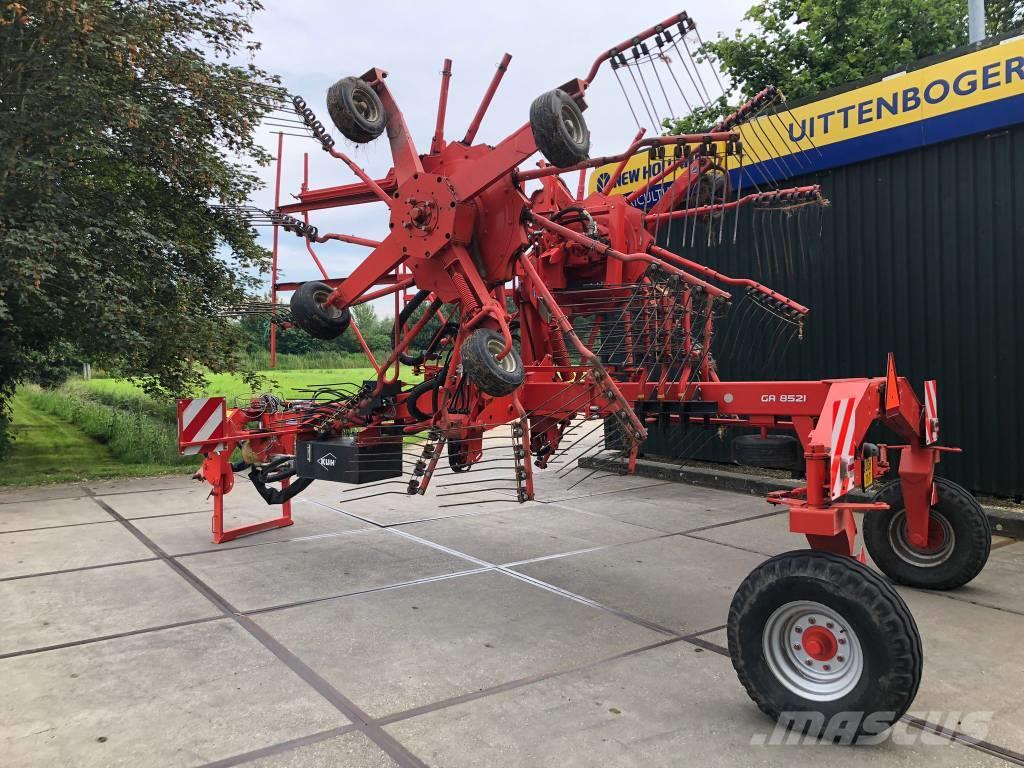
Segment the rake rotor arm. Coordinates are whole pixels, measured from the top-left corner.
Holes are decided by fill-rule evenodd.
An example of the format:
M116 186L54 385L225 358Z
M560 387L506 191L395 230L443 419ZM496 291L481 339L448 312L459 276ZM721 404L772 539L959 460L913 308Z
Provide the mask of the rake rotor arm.
M435 132L432 138L430 152L435 155L440 152L444 145L444 130L450 81L452 74L452 59L445 58L443 63L441 85L435 127Z
M374 201L377 197L370 187L361 182L350 184L303 191L298 194L299 202L280 206L279 213L291 214L322 209L362 204ZM393 169L382 179L375 180L375 184L387 194L393 194L398 186Z
M362 183L377 199L391 207L391 196L388 194L350 158L345 154L330 147L329 152L331 156L341 160L359 177Z
M583 80L584 87L589 87L593 82L602 64L620 53L633 47L678 24L692 27L693 23L687 13L683 11L668 18L660 23L646 29L600 54L593 63L587 75Z
M537 148L530 124L527 123L514 132L474 164L459 169L449 178L461 201L465 202L474 198L501 178L512 173L518 166L536 152Z
M510 54L505 53L487 89L462 141L466 146L470 146L473 142L482 120L486 113L512 58Z
M767 205L777 203L789 204L793 206L822 201L819 185L768 192L753 193L732 201L707 205L694 208L683 208L673 211L648 213L645 217L645 221L650 224L666 220L692 218L722 212L757 203ZM668 199L666 194L661 200Z
M351 235L336 233L327 233L313 238L308 238L318 243L323 243L330 240L334 240L346 243L365 246L366 247L375 248L381 245L381 241L374 240Z
M385 276L392 271L408 256L393 235L389 235L367 258L363 260L343 282L332 291L325 304L343 309L360 301L366 291L375 285L381 284Z
M745 278L734 278L723 274L714 269L685 258L653 244L649 250L660 258L698 272L706 277L727 284L748 287L774 300L782 303L790 309L802 315L807 315L811 311L806 307L751 279Z
M378 94L387 116L387 133L391 148L395 172L398 184L403 184L415 174L423 172L423 167L414 141L405 122L404 117L388 87L384 81L388 74L382 70L375 68L363 75L362 79L371 85Z
M749 119L752 113L756 113L776 99L780 95L775 85L769 85L746 102L716 125L713 130L720 131L729 130L739 125Z

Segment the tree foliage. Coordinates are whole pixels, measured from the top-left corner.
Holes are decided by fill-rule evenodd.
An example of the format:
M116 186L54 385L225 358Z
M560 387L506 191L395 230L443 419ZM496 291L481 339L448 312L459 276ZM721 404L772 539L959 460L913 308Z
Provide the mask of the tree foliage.
M753 5L744 17L754 28L708 42L707 47L743 97L749 98L769 84L777 85L790 99L810 96L841 85L898 68L918 60L968 43L966 0L767 0ZM1024 0L988 0L986 6L989 35L998 34L1020 28L1024 19Z
M268 103L279 95L275 80L250 62L255 45L247 19L260 7L258 0L21 0L0 8L0 264L0 414L18 381L35 374L50 356L67 357L68 353L128 376L141 378L149 387L179 393L200 382L203 370L231 370L240 328L218 315L220 308L246 299L267 256L245 219L216 211L215 205L243 204L259 184L252 165L269 161L253 138Z

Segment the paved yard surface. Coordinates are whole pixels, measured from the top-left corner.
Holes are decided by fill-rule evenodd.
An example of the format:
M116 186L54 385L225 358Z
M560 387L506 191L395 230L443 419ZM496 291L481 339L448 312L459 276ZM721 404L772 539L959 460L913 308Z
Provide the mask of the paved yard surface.
M762 499L642 479L578 472L544 477L542 503L515 504L508 491L411 498L346 492L344 486L316 483L294 504L295 525L216 547L210 543L207 487L180 477L41 488L0 493L0 766L540 766L931 766L1024 765L1024 542L998 538L989 567L972 585L948 595L902 589L924 636L926 669L911 719L892 740L876 747L762 746L774 725L759 713L738 684L725 649L724 625L731 594L750 569L769 555L803 546ZM272 516L242 475L228 501L232 525ZM951 728L945 737L929 733L928 722Z

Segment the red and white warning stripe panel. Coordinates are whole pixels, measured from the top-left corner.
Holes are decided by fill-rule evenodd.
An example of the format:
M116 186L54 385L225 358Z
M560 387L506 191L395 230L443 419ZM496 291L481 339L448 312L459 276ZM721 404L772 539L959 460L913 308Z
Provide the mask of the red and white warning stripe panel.
M225 437L226 409L226 402L224 397L183 399L178 401L178 427L179 445L183 455L197 454L202 451L221 450L226 446L222 443L212 446L184 446L185 443L217 439Z
M939 436L939 421L937 413L937 382L933 380L924 381L925 397L924 407L925 411L924 426L925 444L930 445L936 442Z
M830 450L831 460L830 492L832 499L837 499L852 490L854 483L854 449L853 440L855 432L855 398L846 398L833 401L833 419Z

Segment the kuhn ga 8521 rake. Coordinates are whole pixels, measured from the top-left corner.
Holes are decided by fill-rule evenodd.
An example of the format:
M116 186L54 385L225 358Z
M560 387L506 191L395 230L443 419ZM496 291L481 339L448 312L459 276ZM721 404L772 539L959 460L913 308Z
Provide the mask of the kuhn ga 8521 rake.
M509 59L505 57L464 139L447 142L443 133L451 62L445 61L436 130L426 154L419 153L381 69L337 81L327 92L327 113L342 136L359 144L388 135L394 168L376 181L342 151L302 99L293 106L312 137L359 178L354 184L301 191L296 203L259 215L313 244L336 240L373 249L349 276L295 285L287 322L323 340L358 331L349 312L352 306L396 293L407 302L396 318L394 348L381 363L364 347L378 376L348 391L325 388L300 401L262 396L231 410L218 398L180 403L181 449L206 455L201 474L213 485L216 541L290 523L290 499L316 479L372 484L366 493L423 494L436 476L507 466L506 496L533 499L536 472L561 459L583 420L613 426L601 452L618 451L617 465L632 468L650 424L690 431L745 430L733 443L737 461L758 466L802 466L807 486L768 499L789 509L790 530L806 535L810 549L774 557L755 569L738 588L728 616L729 649L741 680L756 703L768 714L818 712L805 725L814 731L837 712L866 712L860 732L882 731L907 710L918 688L922 661L917 627L897 591L868 567L856 544L856 512L864 512L864 539L875 562L893 581L948 590L977 576L988 556L990 533L986 517L968 492L933 475L940 454L935 382L926 382L923 403L890 361L885 377L816 381L722 381L712 349L722 358L716 324L737 301L764 314L742 334L766 327L800 333L809 309L754 280L733 278L658 245L733 238L740 210L803 212L825 204L817 187L767 189L771 133L785 105L778 90L769 87L705 133L646 137L643 128L622 155L590 159L584 97L605 64L624 89L632 83L654 125L673 87L686 102L711 100L691 46L701 46L693 22L684 12L642 32L600 55L586 74L536 98L525 123L493 147L473 140ZM310 210L380 201L391 214L384 241L320 232L308 223ZM222 530L223 497L243 467L269 504L285 504L283 517L232 531ZM641 188L623 196L612 189L629 159L644 152L657 167ZM885 475L891 453L900 451L899 475L869 502L849 501L848 493ZM595 192L583 194L586 169L617 162L619 166ZM898 434L901 445L869 445L864 436L876 421ZM561 177L572 170L581 175L574 193ZM538 150L546 162L520 169Z

